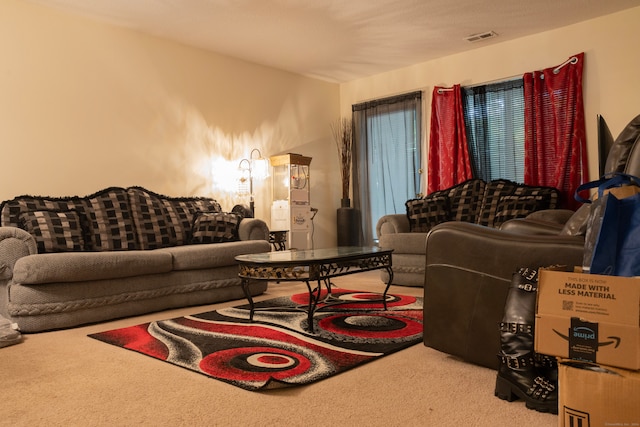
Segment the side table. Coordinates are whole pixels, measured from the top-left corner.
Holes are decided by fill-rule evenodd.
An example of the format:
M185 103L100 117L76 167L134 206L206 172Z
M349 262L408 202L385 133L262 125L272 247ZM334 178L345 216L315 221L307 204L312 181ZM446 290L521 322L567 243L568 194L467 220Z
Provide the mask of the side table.
M286 247L287 234L288 230L283 230L273 231L273 230L269 232L269 242L273 247L275 251L285 251Z

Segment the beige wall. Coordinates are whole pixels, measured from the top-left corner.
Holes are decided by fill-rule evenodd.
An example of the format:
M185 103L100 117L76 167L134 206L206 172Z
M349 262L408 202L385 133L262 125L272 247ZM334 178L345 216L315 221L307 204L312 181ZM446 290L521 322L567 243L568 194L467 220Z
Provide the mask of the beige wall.
M574 53L585 51L585 100L592 175L597 171L595 115L603 114L615 136L630 119L640 112L640 56L636 55L636 23L640 21L640 7L558 30L483 48L340 85L327 83L248 63L16 0L0 1L0 144L3 162L0 168L0 201L22 194L47 195L84 195L109 186L141 185L167 195L213 195L228 209L241 200L213 180L247 156L252 148L258 148L265 156L293 152L313 157L311 168L312 205L320 209L315 221L314 243L317 248L335 245L335 212L340 199L335 148L328 125L342 113L349 115L352 103L420 89L425 90L425 136L428 129L430 93L434 85L477 84L559 64ZM269 220L270 185L257 183L257 215Z
M337 157L329 126L339 115L339 86L236 60L17 0L1 0L0 5L0 144L3 162L0 168L0 201L22 194L62 196L88 194L109 186L141 185L159 193L175 196L188 195L214 195L228 211L241 199L212 182L211 160L217 160L213 169L226 177L254 147L267 156L289 152L311 156L312 206L320 208L315 220L315 247L335 246L335 213L340 197L336 175ZM257 216L270 218L270 184L257 184Z
M602 114L615 137L630 120L640 113L640 57L637 53L637 24L640 20L640 6L626 11L555 30L474 50L382 74L341 84L341 109L345 114L351 111L351 105L363 101L416 90L424 90L425 106L423 134L427 140L430 116L431 93L434 86L468 85L484 83L509 77L522 75L526 72L559 65L572 55L581 52L585 52L583 83L587 137L591 178L595 179L598 174L596 115Z

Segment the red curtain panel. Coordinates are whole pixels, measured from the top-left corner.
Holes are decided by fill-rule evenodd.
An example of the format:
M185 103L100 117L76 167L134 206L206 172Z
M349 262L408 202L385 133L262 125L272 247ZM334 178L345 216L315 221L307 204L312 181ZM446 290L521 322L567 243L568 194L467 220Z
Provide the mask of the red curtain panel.
M581 205L574 198L575 189L581 184L588 181L588 170L586 144L586 137L582 88L584 52L573 56L559 66L524 74L525 117L525 184L557 187L561 192L561 208L576 209Z
M462 105L460 85L454 85L453 88L434 87L432 96L428 170L427 194L451 187L472 177L472 169L468 149Z

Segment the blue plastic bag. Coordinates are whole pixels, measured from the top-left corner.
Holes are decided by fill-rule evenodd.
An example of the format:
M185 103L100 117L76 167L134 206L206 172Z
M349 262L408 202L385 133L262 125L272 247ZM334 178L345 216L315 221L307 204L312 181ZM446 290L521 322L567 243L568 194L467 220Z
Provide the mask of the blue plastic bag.
M577 190L581 191L588 188L598 188L598 197L592 204L585 240L585 256L583 264L583 271L595 274L625 276L629 277L640 276L640 178L624 174L616 174L602 177L600 180L585 184ZM583 199L582 201L592 203ZM580 200L579 196L575 197Z

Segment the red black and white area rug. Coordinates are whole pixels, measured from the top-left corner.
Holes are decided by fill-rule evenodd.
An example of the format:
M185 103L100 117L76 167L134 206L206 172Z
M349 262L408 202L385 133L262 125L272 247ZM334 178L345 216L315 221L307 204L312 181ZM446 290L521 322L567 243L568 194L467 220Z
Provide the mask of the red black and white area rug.
M307 313L285 308L308 304L308 293L277 298L255 303L256 310L253 323L249 321L249 305L245 305L98 333L89 336L104 342L147 355L251 391L297 386L311 383L345 371L416 344L422 341L422 298L387 294L387 311L383 307L380 294L332 288L332 297L341 299L345 304L328 307L314 314L314 333L307 332Z

